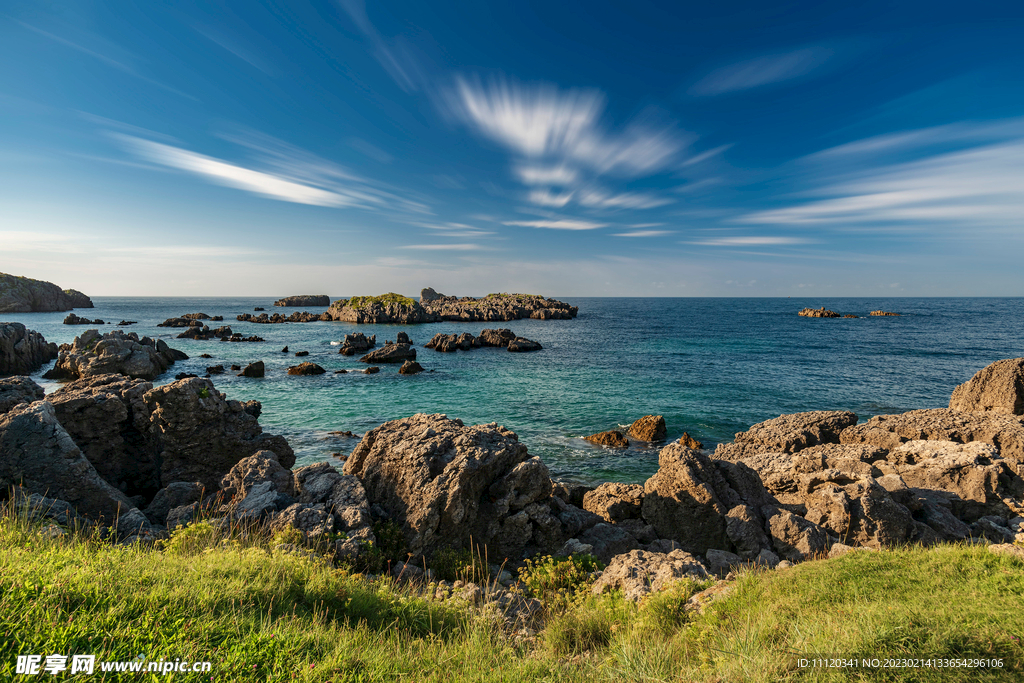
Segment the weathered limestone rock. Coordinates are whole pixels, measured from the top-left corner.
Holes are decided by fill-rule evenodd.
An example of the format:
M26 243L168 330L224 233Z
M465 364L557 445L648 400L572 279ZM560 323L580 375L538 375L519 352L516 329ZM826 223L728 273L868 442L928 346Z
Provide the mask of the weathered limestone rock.
M257 421L260 406L256 401L244 403L228 399L216 389L209 379L190 378L152 389L145 394L144 401L150 413L149 435L159 444L161 463L161 480L165 485L173 481L198 481L210 490L215 490L221 479L240 460L261 450L270 450L277 454L279 463L287 469L295 464L294 453L283 437L264 434Z
M52 405L44 400L30 404L17 406L0 416L0 489L7 490L18 485L28 494L34 493L65 501L77 509L79 513L111 521L134 508L125 495L104 481L58 421Z
M591 553L602 562L608 563L616 556L639 548L641 543L624 529L618 526L602 522L595 525L578 536L580 542L592 547Z
M173 482L159 491L144 511L147 518L154 524L165 525L169 514L171 510L196 503L202 500L206 491L200 482Z
M311 504L295 503L284 510L279 514L275 516L271 523L271 529L276 531L288 528L294 528L302 531L306 538L313 539L323 535L329 534L335 531L335 517L321 504Z
M43 388L26 377L16 376L0 380L0 415L6 412L18 405L43 400L45 394Z
M1014 474L1010 464L1001 458L997 449L990 444L979 442L960 444L948 441L910 441L893 450L888 457L907 486L920 490L944 493L954 515L960 520L972 522L983 516L992 514L1009 517L1017 512L1006 505L1008 501L1020 501L1024 492L1024 483Z
M392 324L414 324L434 322L436 317L426 311L421 304L408 297L393 293L389 293L379 296L367 296L353 297L348 300L341 299L333 302L325 315L332 320L355 323Z
M433 349L438 352L451 353L460 350L467 351L478 345L475 338L471 335L465 332L460 334L437 334L423 347Z
M765 506L761 511L766 519L765 530L772 540L775 552L781 557L790 562L799 562L827 552L831 544L827 532L821 527L793 513L771 506Z
M142 379L153 380L177 360L183 360L189 357L183 353L170 348L161 340L154 341L148 337L139 338L134 332L126 333L118 329L101 335L97 330L88 330L76 338L70 348L59 351L58 359L54 367L43 376L49 379L72 379L114 373Z
M28 375L35 371L54 358L58 357L58 349L56 344L46 342L44 337L37 332L28 329L21 323L11 322L9 323L0 323L0 376L11 375Z
M595 488L581 484L566 482L553 482L553 495L559 497L565 502L578 508L582 508L585 494Z
M260 450L236 463L220 482L220 489L225 498L245 498L251 488L265 481L270 481L275 491L294 497L295 493L295 486L292 471L283 467L280 463L276 453L266 450Z
M378 505L403 528L409 550L415 555L430 556L434 551L448 546L469 547L470 542L490 547L490 558L516 557L529 545L561 545L565 539L549 538L559 525L551 510L551 484L547 469L538 458L532 458L513 432L495 424L468 427L445 416L419 414L409 418L388 422L367 433L344 465L344 473L360 477L371 504Z
M492 347L507 348L511 342L518 337L509 329L501 328L499 329L483 329L475 341L477 345L483 347Z
M349 356L355 355L357 353L363 353L374 347L376 344L375 334L367 337L362 333L356 333L354 334L346 334L339 350L339 354Z
M599 445L608 447L621 449L628 448L629 444L628 440L624 434L617 430L611 430L584 437L586 441Z
M313 376L325 374L326 370L317 364L310 362L304 362L297 366L289 367L286 374L300 376Z
M839 313L822 307L818 309L808 308L801 309L798 313L799 316L807 317L826 318L837 318L841 317Z
M628 519L640 519L644 494L644 486L637 484L606 483L583 495L583 508L600 516L605 520L613 523Z
M685 431L681 437L680 436L679 442L688 448L695 450L703 450L703 444L692 437Z
M254 378L261 378L265 376L265 365L263 361L257 361L247 365L238 376Z
M65 311L75 308L92 308L93 304L87 296L76 290L61 290L56 284L24 277L0 273L0 313L50 312Z
M150 412L144 401L145 394L153 388L152 383L118 374L85 377L66 384L49 396L58 420L103 478L109 483L130 496L141 495L149 499L164 485L161 479L160 446L150 435Z
M1024 475L1024 420L1016 416L992 412L978 413L968 413L945 409L912 410L903 414L875 416L865 423L849 427L842 431L840 439L843 444L867 444L888 450L894 450L907 441L924 440L951 441L959 443L981 442L995 445L1003 459L1011 463L1018 476Z
M707 569L697 557L681 550L674 550L668 553L652 552L641 550L632 550L614 557L592 588L593 594L599 594L611 590L621 590L626 599L636 603L651 593L663 590L672 583L685 578L703 580L709 577Z
M424 371L424 368L418 363L414 361L405 361L399 369L399 374L406 375L411 375L420 373Z
M816 411L786 415L754 425L748 431L735 434L734 444L720 444L715 451L714 459L736 461L761 453L775 452L794 453L806 448L822 444L840 442L840 432L857 422L857 417L854 413L846 411Z
M662 415L647 415L638 419L630 426L628 431L630 436L639 440L651 442L664 440L666 436L666 424Z
M727 514L738 505L750 504L758 507L772 501L752 471L742 465L733 463L715 463L703 453L689 449L675 441L660 451L659 458L659 471L645 483L642 510L643 518L656 529L661 538L675 540L688 552L703 554L710 549L735 549L727 532Z
M807 520L831 532L843 543L877 549L902 545L912 541L915 531L915 522L909 509L893 500L889 492L873 479L868 478L842 486L832 483L824 483L815 487L807 497Z
M389 344L361 357L358 361L366 363L401 363L407 361L414 361L416 358L416 350L412 348L411 344L404 344Z
M273 306L291 307L314 306L329 306L331 302L328 295L296 295L280 299L274 302Z
M967 382L958 386L952 394L949 405L950 410L965 412L989 412L1013 415L1024 415L1024 357L997 361L982 369Z
M518 353L523 352L529 352L538 351L543 349L542 345L538 342L521 337L516 337L514 340L510 341L507 348L509 352L514 352Z

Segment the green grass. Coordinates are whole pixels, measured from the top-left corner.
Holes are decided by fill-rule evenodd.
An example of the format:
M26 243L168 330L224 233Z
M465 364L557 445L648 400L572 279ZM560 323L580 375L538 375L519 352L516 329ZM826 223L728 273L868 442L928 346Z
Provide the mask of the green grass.
M347 303L348 306L358 310L374 304L378 304L385 306L392 304L408 307L412 307L415 302L411 298L391 292L377 296L358 296L350 298Z
M634 606L615 594L591 597L579 577L589 566L572 567L556 561L530 571L538 590L583 588L547 614L546 627L534 637L514 638L461 602L426 599L411 588L332 567L328 563L272 549L280 541L246 529L223 531L201 522L158 548L116 546L83 532L50 539L39 526L9 512L0 518L0 680L12 680L17 654L96 654L98 660L131 660L140 655L213 661L213 681L580 681L896 681L1021 680L1024 676L1024 563L989 553L984 547L958 546L851 554L835 559L809 562L785 571L751 571L740 575L731 594L699 615L684 610L687 599L704 585L685 581ZM823 654L863 657L1002 657L1007 664L1003 670L929 669L823 671L797 668L797 658ZM201 680L193 674L145 675L130 680Z

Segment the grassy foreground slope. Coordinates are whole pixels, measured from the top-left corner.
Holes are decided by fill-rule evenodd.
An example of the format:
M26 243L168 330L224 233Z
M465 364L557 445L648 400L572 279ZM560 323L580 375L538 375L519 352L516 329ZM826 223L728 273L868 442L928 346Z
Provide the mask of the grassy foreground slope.
M271 550L274 541L251 534L245 540L220 538L204 524L177 535L161 549L115 546L78 533L52 538L27 521L8 515L0 520L0 680L13 680L17 654L96 654L98 660L131 660L141 656L213 661L213 681L759 681L898 680L953 681L1024 680L1024 563L977 546L951 546L883 552L855 552L836 559L808 562L786 570L742 573L729 595L698 614L684 609L685 602L700 586L683 582L635 607L614 595L596 598L585 593L550 601L546 627L534 638L509 639L495 622L461 602L427 600L389 581L372 581L300 555ZM1003 657L1003 669L811 670L797 667L797 658L815 653L863 657ZM120 674L126 680L211 680L211 674ZM97 674L72 680L119 680L119 674Z

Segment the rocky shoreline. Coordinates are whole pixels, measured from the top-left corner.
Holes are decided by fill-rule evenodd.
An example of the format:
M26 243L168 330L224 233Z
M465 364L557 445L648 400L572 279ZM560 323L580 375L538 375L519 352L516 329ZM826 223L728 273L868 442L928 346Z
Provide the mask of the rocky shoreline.
M22 376L0 381L0 485L27 498L45 496L58 509L106 524L117 517L116 534L127 540L154 540L199 514L296 529L306 538L336 533L330 552L335 559L356 558L373 546L375 525L385 521L399 528L411 560L428 562L444 548L468 549L471 543L514 565L537 554L591 554L609 566L595 590L621 589L637 600L654 586L685 575L723 575L744 563L775 567L859 548L876 549L954 541L1013 543L1024 530L1024 359L1003 360L983 369L954 391L948 407L875 417L863 423L850 411L821 411L784 415L753 426L710 454L689 436L661 447L658 471L643 484L610 483L589 487L552 481L548 468L508 428L495 424L468 426L443 414L421 414L385 423L367 433L339 470L325 462L291 471L295 456L284 438L262 434L259 403L231 401L205 379L188 378L157 388L141 377L169 358L157 342L116 331L102 336L92 330L63 351L57 366L80 377L46 398L39 387ZM407 337L363 357L366 362L395 362L415 371ZM643 416L628 429L629 437L654 443L666 437L662 416ZM307 362L294 368L297 374L321 374L324 369ZM610 446L624 434L605 432ZM349 340L372 349L367 338Z

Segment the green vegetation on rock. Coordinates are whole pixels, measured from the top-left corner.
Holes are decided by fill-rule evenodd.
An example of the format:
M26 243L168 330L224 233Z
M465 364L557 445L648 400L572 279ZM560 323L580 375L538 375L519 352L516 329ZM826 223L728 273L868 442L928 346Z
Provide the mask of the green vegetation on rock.
M376 304L383 306L394 304L407 307L412 307L415 303L413 299L391 292L377 296L359 296L350 298L346 304L353 309L361 309Z
M577 596L557 610L545 610L546 625L537 635L504 633L498 620L458 599L435 600L430 585L422 591L384 576L374 578L336 567L295 545L279 546L300 538L222 530L206 521L179 531L158 547L113 544L92 533L66 532L7 513L0 520L0 616L6 636L0 646L0 679L12 679L18 654L95 654L98 661L168 657L213 662L213 680L248 681L602 681L657 682L680 681L1016 681L1024 674L1024 562L989 552L985 546L954 545L876 552L852 552L835 559L811 561L786 570L741 571L726 597L710 603L701 614L686 607L688 599L705 585L684 580L634 606L616 593L590 596L584 576L594 566L589 558L538 560L526 569L524 591L564 590ZM1003 658L1004 668L811 669L798 667L798 659L819 655L865 658Z

